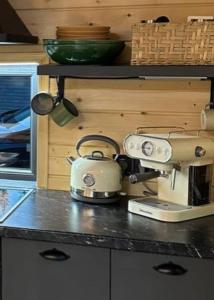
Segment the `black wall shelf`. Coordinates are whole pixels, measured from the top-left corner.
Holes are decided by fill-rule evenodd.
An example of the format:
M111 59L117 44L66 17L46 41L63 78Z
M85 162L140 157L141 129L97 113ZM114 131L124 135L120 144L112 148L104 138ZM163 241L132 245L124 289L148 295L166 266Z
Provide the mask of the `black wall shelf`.
M121 65L108 66L92 65L62 65L51 64L47 65L42 65L38 66L38 75L48 75L52 77L58 77L60 76L65 77L76 78L80 78L115 79L119 78L126 79L149 77L186 77L209 78L214 78L214 65L174 65L145 65L141 66Z

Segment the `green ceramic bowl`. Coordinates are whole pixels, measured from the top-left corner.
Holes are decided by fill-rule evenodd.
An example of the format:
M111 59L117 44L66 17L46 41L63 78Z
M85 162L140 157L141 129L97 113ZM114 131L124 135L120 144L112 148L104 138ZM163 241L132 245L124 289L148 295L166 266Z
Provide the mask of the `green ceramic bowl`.
M44 48L46 52L51 59L57 63L62 64L108 64L112 63L114 59L118 56L123 49L125 45L124 41L111 40L92 40L88 41L84 40L44 40Z

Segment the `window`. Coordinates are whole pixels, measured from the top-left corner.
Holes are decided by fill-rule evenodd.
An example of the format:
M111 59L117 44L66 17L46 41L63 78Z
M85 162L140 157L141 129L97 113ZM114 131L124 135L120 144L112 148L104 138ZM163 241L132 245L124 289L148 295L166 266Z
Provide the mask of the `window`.
M37 63L17 63L7 64L0 64L0 178L8 178L19 179L26 178L35 179L36 167L36 119L30 108L30 102L32 98L38 91L37 72Z

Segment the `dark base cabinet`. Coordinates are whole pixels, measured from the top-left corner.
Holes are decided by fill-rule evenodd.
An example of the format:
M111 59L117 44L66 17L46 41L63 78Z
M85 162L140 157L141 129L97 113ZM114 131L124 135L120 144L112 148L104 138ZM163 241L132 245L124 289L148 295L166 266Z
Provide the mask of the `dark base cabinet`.
M111 286L112 290L111 296L111 300L196 300L206 300L213 299L214 260L199 259L171 256L147 254L143 253L133 253L125 251L120 251L114 250L112 253L112 282Z
M3 300L182 300L208 300L213 299L213 290L214 260L201 259L151 254L116 250L112 250L110 256L110 249L104 249L86 246L79 246L44 242L2 238L2 274Z
M6 300L89 300L109 300L109 266L110 250L85 246L87 247L59 244L13 239L4 239L2 241L2 257L3 279L3 299Z

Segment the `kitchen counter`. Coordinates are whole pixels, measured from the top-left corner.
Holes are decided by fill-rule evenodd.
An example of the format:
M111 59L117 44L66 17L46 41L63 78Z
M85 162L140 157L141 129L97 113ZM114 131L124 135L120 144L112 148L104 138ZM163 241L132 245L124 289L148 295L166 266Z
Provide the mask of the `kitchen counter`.
M133 251L140 251L144 252L193 257L200 258L214 258L214 216L211 216L175 224L161 222L133 214L127 212L127 199L123 198L119 203L108 205L95 205L72 201L68 192L40 190L35 190L0 226L0 236L5 237L18 238L81 245Z

